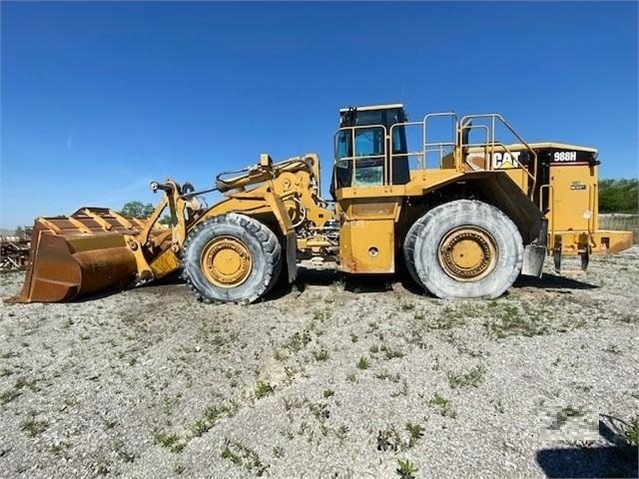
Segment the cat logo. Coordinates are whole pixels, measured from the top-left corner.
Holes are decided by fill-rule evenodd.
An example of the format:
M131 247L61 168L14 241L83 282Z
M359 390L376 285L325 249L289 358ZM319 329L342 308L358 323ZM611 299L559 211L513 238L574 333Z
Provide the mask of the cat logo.
M494 152L492 155L487 153L485 157L482 153L472 153L468 154L466 162L475 170L485 169L490 160L490 167L492 170L499 169L512 169L522 167L518 160L521 154L520 150L515 152Z
M491 164L493 169L509 169L516 168L520 167L519 158L521 152L496 152L492 154Z

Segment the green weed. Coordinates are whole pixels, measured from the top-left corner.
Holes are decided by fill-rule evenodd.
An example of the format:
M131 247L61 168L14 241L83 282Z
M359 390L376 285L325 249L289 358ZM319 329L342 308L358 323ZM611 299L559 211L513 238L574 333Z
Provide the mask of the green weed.
M365 370L369 368L370 364L368 358L367 358L364 356L361 356L356 364L357 368L360 369Z
M484 375L486 371L485 367L482 365L478 365L465 374L455 374L449 373L448 377L449 381L450 388L468 387L470 386L474 387L478 387L483 380Z
M399 467L396 470L397 474L403 479L414 479L415 475L419 470L414 464L407 460L398 459L398 463Z

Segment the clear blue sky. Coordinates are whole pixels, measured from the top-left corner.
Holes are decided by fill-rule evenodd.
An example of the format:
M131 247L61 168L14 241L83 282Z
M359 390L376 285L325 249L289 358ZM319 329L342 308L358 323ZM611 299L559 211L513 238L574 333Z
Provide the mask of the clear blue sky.
M528 141L556 140L599 148L602 178L638 176L638 49L637 2L542 2L448 3L422 2L322 3L118 2L1 3L1 227L32 224L34 216L69 214L85 204L119 209L128 200L156 202L147 182L173 176L178 182L190 181L198 188L210 187L217 172L253 164L261 152L269 152L277 160L307 152L317 152L323 160L323 191L327 191L332 159L332 140L341 106L403 101L412 119L431 111L454 110L460 113L501 112Z

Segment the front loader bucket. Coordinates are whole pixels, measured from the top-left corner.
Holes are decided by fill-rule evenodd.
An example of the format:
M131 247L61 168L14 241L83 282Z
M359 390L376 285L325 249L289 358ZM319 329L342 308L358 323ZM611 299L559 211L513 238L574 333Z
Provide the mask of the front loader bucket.
M37 218L32 231L30 257L22 292L6 301L10 303L53 302L65 302L102 291L126 287L135 279L137 271L135 256L126 243L124 234L136 235L142 227L142 223L138 220L123 217L113 211L102 208L83 208L68 217Z

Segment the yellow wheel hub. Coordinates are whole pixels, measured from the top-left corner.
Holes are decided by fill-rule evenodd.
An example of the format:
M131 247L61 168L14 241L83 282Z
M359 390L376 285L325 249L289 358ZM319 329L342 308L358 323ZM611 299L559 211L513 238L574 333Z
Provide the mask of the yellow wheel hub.
M497 259L497 251L494 239L488 232L478 227L465 226L453 230L446 235L440 244L438 252L439 263L444 271L455 280L466 282L479 280L487 275L494 269Z
M204 249L201 256L201 262L202 270L205 276L209 281L217 286L228 288L236 287L244 283L252 271L252 262L250 253L247 247L241 241L236 238L228 236L213 239Z

